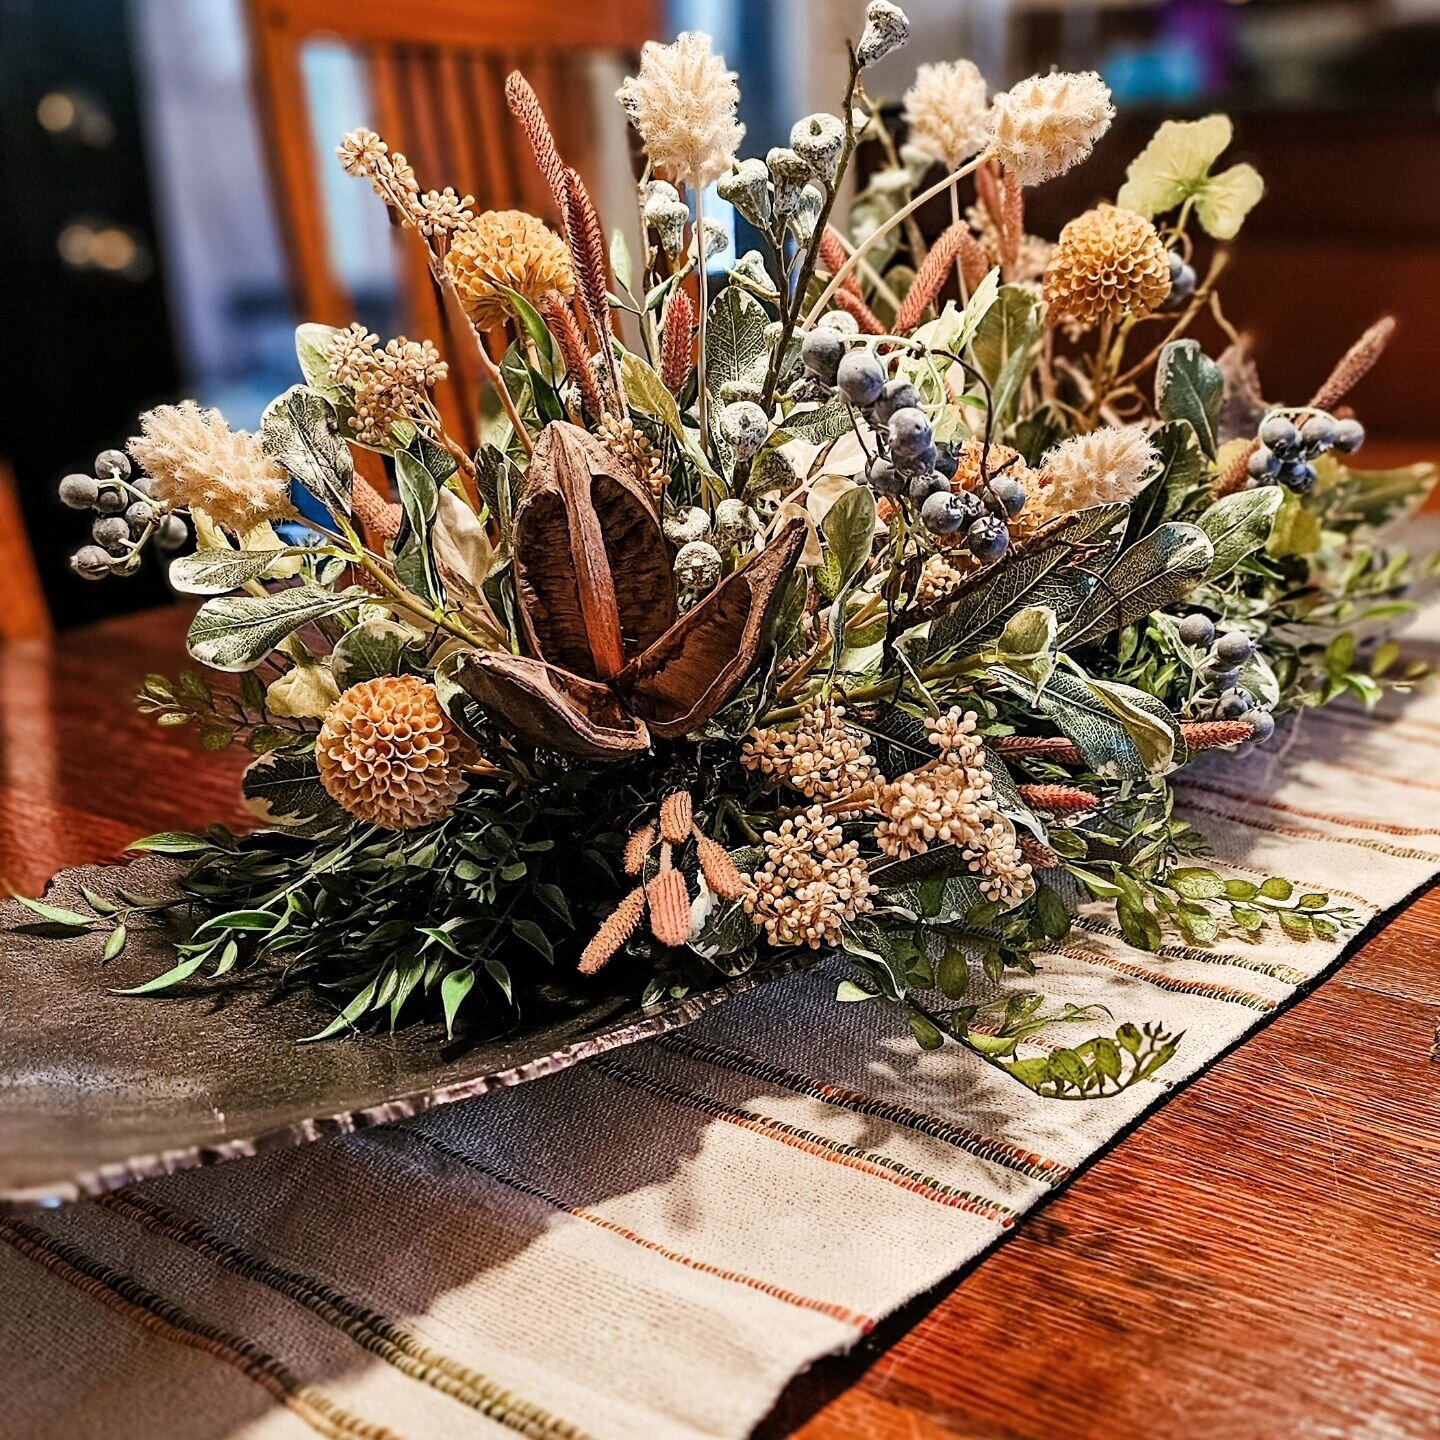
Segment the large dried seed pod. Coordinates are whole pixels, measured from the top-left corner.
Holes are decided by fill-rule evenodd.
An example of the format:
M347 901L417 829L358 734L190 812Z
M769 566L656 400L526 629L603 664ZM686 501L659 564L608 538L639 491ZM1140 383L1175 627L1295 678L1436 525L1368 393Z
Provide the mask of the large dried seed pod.
M543 431L530 464L526 493L516 513L514 549L515 581L524 628L534 654L583 678L612 680L630 659L658 639L676 619L676 600L669 553L647 490L605 445L577 426L554 422Z

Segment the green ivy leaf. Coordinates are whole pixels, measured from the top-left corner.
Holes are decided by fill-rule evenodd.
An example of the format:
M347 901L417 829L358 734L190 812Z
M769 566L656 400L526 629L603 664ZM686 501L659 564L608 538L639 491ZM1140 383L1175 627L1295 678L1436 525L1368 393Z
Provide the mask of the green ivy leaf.
M1165 421L1186 420L1191 424L1205 454L1213 460L1218 448L1218 428L1220 409L1223 402L1223 375L1218 366L1204 354L1198 342L1192 339L1180 339L1168 343L1162 351L1156 373L1156 412Z
M304 385L296 385L272 402L263 413L260 433L263 450L334 515L350 515L353 486L353 465L346 442L338 435L336 412L324 395Z

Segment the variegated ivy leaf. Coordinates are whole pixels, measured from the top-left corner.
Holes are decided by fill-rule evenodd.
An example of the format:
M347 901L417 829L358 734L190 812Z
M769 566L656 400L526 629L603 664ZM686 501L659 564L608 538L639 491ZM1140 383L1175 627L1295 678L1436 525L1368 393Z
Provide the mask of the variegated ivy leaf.
M867 487L857 485L843 492L828 509L820 526L825 540L825 559L817 573L817 583L827 598L836 598L852 583L870 555L876 524L876 506L873 494Z
M260 428L263 451L277 461L291 476L334 515L350 515L352 501L353 467L348 447L338 433L335 409L321 393L299 384L275 400L265 410Z
M358 588L336 594L304 585L261 596L228 596L207 601L194 616L187 638L187 649L192 657L213 669L228 672L253 670L288 636L303 625L362 603L366 593Z
M1268 486L1257 489L1242 491L1221 498L1201 513L1196 522L1210 538L1214 551L1214 557L1206 578L1211 581L1230 572L1242 561L1263 548L1269 539L1286 492L1279 486Z
M659 421L679 442L684 443L685 432L678 404L654 369L640 357L624 349L620 356L620 374L627 401L634 409Z
M717 398L723 385L738 382L763 383L768 359L768 348L765 335L767 313L755 298L736 286L729 286L710 305L707 317L706 336L706 381L708 393Z
M1117 198L1117 205L1152 219L1175 208L1188 199L1193 200L1196 217L1207 232L1218 240L1234 239L1249 212L1264 194L1264 182L1252 165L1238 164L1216 175L1210 169L1230 143L1234 129L1228 116L1217 114L1193 121L1165 121L1127 171L1127 179Z
M1017 612L1007 623L996 642L996 650L999 661L1013 671L1031 681L1037 691L1047 682L1053 672L1056 661L1055 650L1057 630L1057 619L1054 611L1047 606L1032 606Z
M343 814L324 788L319 776L313 751L278 750L259 757L248 767L242 780L242 792L247 808L265 823L294 825L329 819L339 822Z
M199 595L220 595L237 589L263 576L279 561L289 556L306 553L302 550L283 548L276 550L246 551L227 549L201 549L171 561L168 574L172 587L181 593Z
M1062 639L1066 647L1074 647L1132 623L1179 600L1208 574L1215 552L1206 533L1195 525L1173 521L1163 524L1125 551L1090 593L1065 630Z

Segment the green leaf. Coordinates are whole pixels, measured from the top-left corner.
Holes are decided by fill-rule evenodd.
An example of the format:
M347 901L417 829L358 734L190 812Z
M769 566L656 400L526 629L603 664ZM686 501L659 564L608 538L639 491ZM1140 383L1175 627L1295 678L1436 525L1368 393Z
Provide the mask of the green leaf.
M234 672L254 669L288 636L305 624L357 605L364 595L357 589L334 594L310 585L301 585L262 596L225 596L207 601L196 614L186 639L189 655L216 670Z
M1328 894L1316 892L1301 895L1297 903L1301 910L1321 910L1328 906L1330 898Z
M873 493L867 486L857 485L840 496L829 509L820 527L838 575L835 594L841 594L856 577L870 556L876 524L876 506Z
M334 515L350 515L353 486L353 465L348 447L336 432L337 420L333 406L321 393L299 384L271 403L262 415L261 440L264 451L286 469L291 476Z
M1033 365L1044 330L1042 319L1043 305L1034 293L1020 286L1007 285L1000 288L997 298L977 328L971 346L971 355L976 366L991 388L994 418L1002 425L1010 421L1024 381Z
M97 917L22 896L12 891L10 896L24 908L47 922L73 929L86 929L97 923Z
M1161 525L1125 551L1094 588L1066 628L1061 643L1070 648L1133 623L1180 600L1204 577L1211 565L1214 553L1208 536L1196 526L1172 520Z
M1243 162L1211 177L1196 195L1195 214L1201 225L1212 238L1223 241L1234 240L1249 213L1263 196L1265 188L1263 178L1253 166Z
M200 595L219 595L238 589L259 578L279 560L292 555L308 553L304 549L286 548L247 552L229 549L201 549L171 561L169 569L169 579L173 588L182 593Z
M1113 504L1074 512L1046 529L1032 547L983 572L979 581L965 591L931 624L929 654L957 647L967 654L999 634L1021 604L1050 607L1058 614L1070 614L1096 584L1088 562L1084 569L1077 562L1076 547L1101 540L1118 544L1129 511L1125 504Z
M1055 612L1047 606L1031 606L1016 612L1007 623L996 642L997 659L1007 668L1032 682L1037 691L1044 686L1054 671L1057 622Z
M1167 881L1178 894L1190 900L1202 900L1219 899L1226 894L1224 881L1214 871L1202 868L1182 868L1169 871Z
M246 770L242 779L242 793L247 809L267 823L291 826L321 820L342 821L343 813L325 789L320 779L313 751L302 752L278 750L257 757Z
M991 269L975 288L965 306L957 333L944 347L960 354L964 353L1000 296L1000 268L996 267Z
M410 529L401 551L412 551L419 562L417 572L423 582L417 593L437 604L443 602L444 594L435 561L431 541L431 531L438 503L438 484L428 468L414 455L407 451L397 451L395 455L397 487Z
M1225 880L1223 887L1225 896L1232 901L1246 901L1254 899L1259 893L1259 887L1252 882L1240 879Z
M1250 209L1262 197L1264 186L1259 174L1250 165L1238 165L1212 177L1211 167L1231 142L1232 128L1229 117L1217 114L1193 121L1166 121L1127 171L1127 179L1117 198L1118 205L1151 219L1177 207L1187 198L1194 198L1197 218L1213 239L1233 240Z
M947 947L937 970L937 985L942 994L951 999L960 999L967 993L969 986L969 958L963 949L953 945Z
M1213 460L1218 448L1218 424L1223 395L1223 375L1218 366L1205 355L1198 342L1191 338L1169 342L1163 349L1156 371L1156 411L1164 421L1187 420L1194 429L1204 453Z
M1117 916L1122 932L1129 943L1139 948L1152 952L1159 949L1163 938L1158 919L1148 908L1124 898L1117 902Z
M113 994L124 996L134 996L154 993L171 987L182 982L194 974L209 957L210 952L208 948L186 956L164 973L138 986L111 990Z
M202 854L214 848L211 841L203 836L187 832L161 832L132 842L126 848L128 852L153 853L172 856L185 856Z
M843 1003L856 1003L874 1000L878 998L876 993L864 989L853 981L845 980L838 984L835 996L836 1001Z
M1162 424L1149 438L1160 460L1156 472L1132 502L1127 541L1132 544L1165 520L1175 518L1204 479L1207 463L1200 449L1194 429L1188 421L1178 420Z
M127 928L122 922L112 931L105 944L102 956L102 963L108 963L118 957L125 947L128 936Z
M1259 894L1269 899L1283 902L1289 900L1293 892L1293 884L1283 877L1275 876L1264 880L1259 889Z
M332 1022L319 1032L303 1039L300 1043L313 1043L330 1037L352 1026L368 1011L375 1000L380 983L379 977L368 984L352 999Z
M909 1017L909 1022L913 1035L923 1050L934 1050L940 1048L944 1042L944 1035L932 1022L922 1015L912 1012Z
M473 987L476 978L473 968L467 968L447 973L441 985L441 996L448 1039L453 1037L453 1027L455 1016L460 1005Z
M1214 557L1206 578L1212 581L1228 573L1243 560L1265 547L1271 535L1286 492L1281 486L1266 486L1257 489L1242 491L1221 498L1200 514L1196 522L1210 539L1214 550Z
M514 935L532 947L546 960L553 962L554 956L550 941L538 924L532 920L522 919L514 922L512 929Z
M1307 507L1302 497L1286 490L1266 546L1266 554L1277 559L1292 556L1308 556L1318 552L1322 544L1323 532L1320 517Z
M360 682L382 677L418 673L423 661L423 651L417 635L407 627L391 620L374 620L357 626L345 632L335 644L330 658L332 676L341 692Z
M612 232L610 247L610 265L615 277L619 284L628 290L632 284L632 264L628 245L623 231L617 226Z
M769 351L765 336L767 317L763 305L738 286L729 286L711 302L707 317L705 347L707 391L717 399L723 385L736 382L763 384Z
M625 349L620 356L620 374L627 401L632 408L659 421L670 431L677 441L684 442L685 434L681 414L677 403L659 375L639 356Z

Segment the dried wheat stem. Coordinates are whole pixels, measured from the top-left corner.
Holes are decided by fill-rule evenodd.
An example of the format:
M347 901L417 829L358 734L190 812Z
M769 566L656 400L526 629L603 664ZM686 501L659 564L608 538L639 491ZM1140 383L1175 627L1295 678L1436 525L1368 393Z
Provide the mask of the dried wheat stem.
M989 738L986 743L1002 756L1044 759L1060 764L1079 765L1084 763L1084 757L1075 743L1060 737L1015 736ZM1249 739L1253 728L1248 720L1234 720L1181 722L1181 731L1187 746L1192 752L1240 743Z
M558 291L551 290L543 297L541 310L555 337L566 362L567 372L579 387L586 410L597 420L604 414L603 397L577 322L569 306Z
M565 174L567 200L566 227L578 291L588 320L595 335L611 390L621 416L625 413L624 395L614 353L614 335L608 297L608 266L603 226L583 180L576 170L567 167Z
M1021 797L1030 808L1054 813L1074 813L1096 809L1100 802L1097 796L1077 787L1055 784L1023 784L1017 787Z
M1060 867L1062 863L1060 856L1052 849L1031 835L1023 834L1018 837L1019 846L1023 859L1035 870L1052 870Z
M839 233L833 225L827 224L820 237L820 256L827 269L834 273L839 271L848 258L848 253ZM842 288L842 292L847 292L858 297L863 296L857 275L851 275Z
M920 268L896 316L895 333L905 334L917 328L943 288L952 264L959 264L966 288L973 291L989 268L983 248L963 221L947 228L935 241Z
M693 330L695 318L695 308L686 289L677 288L672 294L666 309L662 338L661 377L669 392L678 398L688 382L693 366Z
M380 541L392 540L399 532L403 507L386 500L369 481L357 473L354 478L352 497L353 512L366 535Z

